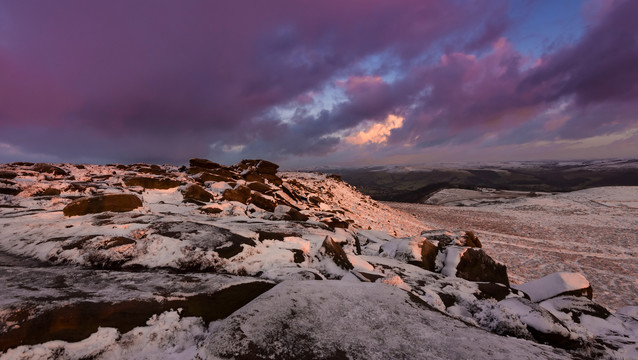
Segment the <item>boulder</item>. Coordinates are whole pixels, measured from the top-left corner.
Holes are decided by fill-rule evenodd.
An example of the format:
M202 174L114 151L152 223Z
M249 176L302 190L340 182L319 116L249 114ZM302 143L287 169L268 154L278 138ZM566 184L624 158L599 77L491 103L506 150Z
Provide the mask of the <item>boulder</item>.
M421 264L424 269L431 271L435 271L435 265L437 254L437 247L428 240L424 239L421 245Z
M35 192L32 196L56 196L61 194L61 191L58 189L53 188L49 187L49 188L38 190L40 191Z
M17 173L10 171L1 170L0 173L0 179L12 179L16 177L17 175Z
M134 177L129 177L124 179L125 185L130 186L140 186L146 189L168 189L180 186L182 182L173 179L152 177L146 177L136 176Z
M182 190L182 194L185 199L198 200L196 201L209 202L213 196L203 188L196 184L189 184Z
M191 168L195 167L207 169L214 169L223 168L223 166L219 164L206 159L197 158L193 158L189 160L189 165Z
M215 174L208 172L200 172L193 176L194 177L192 178L201 183L204 183L209 181L218 182L233 182L233 179L230 177L226 177L221 175Z
M142 202L140 198L132 194L108 194L98 196L78 199L73 201L64 207L63 212L65 216L75 216L109 211L116 212L127 212L142 206Z
M223 200L230 201L236 201L247 205L249 199L251 196L251 190L247 187L242 185L238 185L235 189L226 189L222 196Z
M42 163L37 163L32 166L32 170L42 173L50 173L50 174L63 176L70 175L66 171L58 167L54 166L50 164Z
M508 298L497 303L500 307L511 314L516 315L522 323L526 325L527 329L536 341L558 347L568 349L576 349L583 345L577 340L572 338L570 332L560 320L550 312L539 305L527 299L521 298Z
M472 231L466 231L464 236L465 242L465 246L471 247L482 248L482 245L479 239L475 235Z
M272 212L275 211L277 204L276 200L270 196L264 195L258 192L253 192L251 196L251 200L250 202L262 209Z
M593 295L592 287L587 279L581 273L557 272L546 276L542 278L518 285L514 285L513 287L526 293L532 301L539 302L551 298L564 295L583 296L592 299Z
M252 190L261 193L266 194L270 192L274 189L270 186L264 183L260 182L249 182L249 183L245 185L250 188Z
M346 254L339 243L335 242L330 236L326 236L323 242L321 247L327 256L330 256L335 263L340 267L347 270L351 270L355 268L354 267L348 258Z
M0 180L0 194L5 195L15 195L19 194L22 190L22 189L17 183L7 180Z
M494 260L481 249L473 248L468 248L460 258L460 260L456 268L456 276L470 281L485 282L492 282L504 284L509 286L509 282L506 267L505 265Z
M260 160L258 164L256 166L257 171L262 174L267 174L276 175L279 165L276 164L265 160Z
M275 218L279 220L306 221L308 220L308 217L297 210L289 206L283 205L278 205L274 211Z

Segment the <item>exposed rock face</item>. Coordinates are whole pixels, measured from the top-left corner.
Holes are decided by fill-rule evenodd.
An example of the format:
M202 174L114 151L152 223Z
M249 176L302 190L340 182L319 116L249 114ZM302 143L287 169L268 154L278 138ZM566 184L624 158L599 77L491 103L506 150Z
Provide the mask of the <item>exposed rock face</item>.
M211 200L213 196L203 188L196 184L190 184L185 187L182 192L184 199L189 199L207 202Z
M146 177L136 176L134 177L129 177L124 179L124 183L128 186L140 186L146 189L168 189L180 186L182 182L172 179L166 178Z
M456 269L457 269L456 276L471 281L492 282L504 284L509 286L509 280L507 274L506 266L495 261L481 249L469 248L464 252Z
M75 200L64 207L63 212L65 216L75 216L93 213L99 213L108 211L115 212L127 212L142 206L142 200L133 194L107 194L99 196L87 198L83 198Z

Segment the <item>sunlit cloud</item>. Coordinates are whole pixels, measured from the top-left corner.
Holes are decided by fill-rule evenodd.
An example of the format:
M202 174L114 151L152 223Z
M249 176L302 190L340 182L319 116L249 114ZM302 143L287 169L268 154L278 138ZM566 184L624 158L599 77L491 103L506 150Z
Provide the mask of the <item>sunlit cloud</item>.
M385 143L393 130L403 127L404 118L402 117L390 114L383 123L373 123L368 129L360 131L355 135L346 137L346 142L357 145L372 144L378 144Z

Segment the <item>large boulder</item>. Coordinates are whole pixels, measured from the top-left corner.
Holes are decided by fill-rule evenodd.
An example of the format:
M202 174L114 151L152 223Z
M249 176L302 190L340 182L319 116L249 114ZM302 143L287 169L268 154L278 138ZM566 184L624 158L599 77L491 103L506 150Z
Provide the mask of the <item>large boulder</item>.
M44 173L49 173L55 175L65 176L69 173L58 167L54 166L50 164L42 163L38 163L33 165L32 169L37 172Z
M12 179L16 177L17 175L17 173L10 171L0 170L0 179Z
M307 215L303 214L296 209L286 205L278 205L274 211L274 218L278 220L306 221L310 218Z
M214 169L223 168L223 166L219 164L206 159L197 158L193 158L189 160L189 163L190 167L195 167L207 169Z
M257 171L262 174L265 174L276 175L279 165L276 164L265 160L260 160L258 164L256 166Z
M182 194L185 200L194 200L206 202L210 201L213 197L211 193L207 192L204 188L196 184L189 184L182 190Z
M258 192L253 192L251 198L250 202L262 209L270 212L274 212L277 205L277 203L275 199L267 195L264 195Z
M539 302L551 298L565 295L582 296L592 299L593 295L592 287L587 279L581 273L557 272L546 276L542 278L518 285L514 285L513 287L526 293L532 301Z
M63 212L65 216L76 216L94 213L99 213L108 211L117 212L125 212L130 211L142 206L142 202L140 198L132 194L107 194L93 197L82 198L75 200L64 207Z
M183 184L182 182L172 179L167 178L149 177L136 176L134 177L129 177L124 179L124 183L128 186L140 186L146 189L168 189L177 187Z
M224 200L229 201L236 201L247 205L249 199L251 196L251 190L247 187L242 185L238 185L235 189L226 189L222 196Z
M467 248L463 253L456 267L456 276L467 280L481 282L492 282L504 284L509 286L509 281L506 267L505 265L494 260L481 249L473 248Z

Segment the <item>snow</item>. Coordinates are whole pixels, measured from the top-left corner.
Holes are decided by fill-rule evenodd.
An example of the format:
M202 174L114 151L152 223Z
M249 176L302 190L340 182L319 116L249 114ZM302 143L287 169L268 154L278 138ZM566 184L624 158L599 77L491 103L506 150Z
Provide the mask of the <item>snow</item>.
M588 288L590 285L586 278L580 273L559 272L545 276L545 277L533 281L518 285L513 285L512 287L524 292L529 296L532 301L537 302L553 297L566 292Z
M462 247L456 246L450 246L446 248L445 255L445 259L443 263L443 267L441 273L446 276L456 276L457 268L461 258L467 249Z

